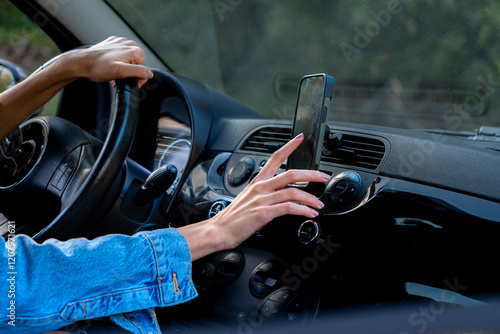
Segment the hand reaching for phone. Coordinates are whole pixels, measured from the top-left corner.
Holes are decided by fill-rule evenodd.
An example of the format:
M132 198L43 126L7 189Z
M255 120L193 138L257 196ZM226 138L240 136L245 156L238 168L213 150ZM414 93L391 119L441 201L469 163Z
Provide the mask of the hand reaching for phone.
M191 250L193 261L213 252L236 247L258 230L277 217L288 215L298 215L310 218L316 217L319 209L323 208L324 204L316 197L300 189L286 187L290 184L298 182L327 182L331 176L315 170L289 170L279 175L275 175L282 164L286 159L300 144L304 139L302 133L273 154L261 171L251 182L235 199L229 206L214 217L200 223L186 226L178 229L183 233L187 240Z

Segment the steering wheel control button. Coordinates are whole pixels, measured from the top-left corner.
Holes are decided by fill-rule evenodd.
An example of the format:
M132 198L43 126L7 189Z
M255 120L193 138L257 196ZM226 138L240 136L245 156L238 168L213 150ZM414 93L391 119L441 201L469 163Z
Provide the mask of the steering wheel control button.
M222 285L229 285L237 280L243 270L245 262L243 255L237 252L231 252L225 255L224 255L217 265L215 271L215 277L217 282Z
M276 261L271 260L263 263L256 268L252 274L249 286L251 291L255 296L259 297L263 297L269 295L273 291L280 287L281 283L281 278L284 272L284 268L282 264Z
M59 164L50 181L50 185L52 189L56 193L60 196L62 192L65 188L69 181L77 165L80 158L82 148L78 147L65 158L63 162Z
M233 165L229 171L228 177L228 181L229 185L233 187L237 187L245 183L250 177L255 169L255 160L251 157L245 157L240 159L237 163Z
M223 200L219 200L215 202L214 202L210 208L209 210L208 217L208 218L212 218L213 217L226 208L227 205L225 201Z
M58 185L60 180L63 175L63 172L58 168L57 168L53 175L51 179L50 184L51 185L58 189L59 190L63 190L58 187Z
M308 220L301 224L299 228L298 233L298 237L301 243L305 245L307 245L315 243L319 238L321 233L321 229L320 225L316 222L312 220Z

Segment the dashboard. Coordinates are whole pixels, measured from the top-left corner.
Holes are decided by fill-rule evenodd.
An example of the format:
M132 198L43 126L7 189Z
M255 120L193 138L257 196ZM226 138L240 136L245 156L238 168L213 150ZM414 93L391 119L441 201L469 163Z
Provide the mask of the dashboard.
M500 163L500 145L496 142L476 142L429 133L370 125L333 122L328 124L337 149L331 153L325 149L319 169L332 176L324 186L308 189L326 204L315 220L287 215L273 221L236 249L211 255L194 263L193 276L200 297L194 301L159 314L172 331L192 326L193 322L234 329L250 323L252 328L279 322L308 324L335 310L354 305L379 305L417 299L433 299L432 289L442 289L473 298L498 291L498 274L491 264L500 253L496 238L500 231L500 178L493 176ZM212 217L229 205L266 163L272 153L291 138L292 120L263 120L256 113L214 89L188 79L157 70L154 75L160 84L150 91L141 106L151 120L149 126L143 124L141 141L155 148L146 155L136 154L135 160L151 170L172 163L181 173L162 198L158 209L169 226L179 227ZM147 142L146 129L157 129ZM449 303L461 305L459 297ZM185 307L190 307L190 317L186 316ZM286 170L284 164L278 173Z
M283 324L294 326L325 322L336 318L343 310L362 307L371 309L417 301L444 303L454 308L483 303L491 296L498 294L499 275L495 265L500 249L497 238L500 233L500 181L495 172L500 162L500 141L475 141L432 133L353 123L328 122L328 134L319 169L330 176L329 182L305 188L326 204L314 220L296 216L282 216L272 221L237 248L212 254L193 263L192 277L200 297L181 305L156 310L162 330L182 332L201 326L204 333L209 328L219 332L250 332ZM86 224L77 230L63 229L61 238L69 238L76 234L90 239L110 233L132 234L139 231L170 227L177 228L214 217L229 206L265 165L275 151L291 139L292 120L264 119L252 110L226 95L199 82L156 69L155 77L141 88L139 117L134 140L125 164L119 164L118 175L109 189L93 224ZM75 117L72 124L60 117L44 118L54 128L60 127L75 140L86 142L90 140L97 150L101 145L98 139L83 133L76 139L77 125L87 128L77 117L95 108L97 124L101 124L104 108L96 108L99 98L81 101L72 98L83 90L96 89L105 98L111 91L111 85L77 81L67 86L61 99L62 115ZM32 216L44 212L50 222L55 197L47 197L46 201L32 200L38 209L23 212L26 222L36 221ZM61 168L87 164L79 150L74 150L54 172L46 173L51 187ZM48 128L35 126L32 120L25 133L42 142ZM160 193L148 191L146 185L158 181L157 175L168 175L169 181ZM24 233L29 234L41 229L16 219ZM286 171L285 161L276 173ZM89 117L82 117L90 130Z
M388 305L401 305L414 301L443 302L453 307L484 303L488 296L498 294L499 275L495 265L500 249L497 239L500 232L500 180L495 173L500 163L500 141L475 141L433 133L370 125L339 122L328 122L328 134L319 169L330 176L329 182L305 188L326 204L314 220L296 216L282 216L272 221L237 248L213 254L193 262L192 277L200 297L181 305L156 310L162 331L184 332L199 326L219 332L249 332L281 324L304 325L335 319L340 311L357 307L379 308ZM264 119L259 114L217 90L187 78L155 69L155 77L141 88L139 119L129 156L107 194L102 216L73 233L90 239L110 233L132 234L139 231L170 227L177 228L214 217L229 206L265 165L275 151L291 139L292 120ZM60 124L69 133L77 126L93 129L88 117L81 117L87 124L78 121L78 116L97 109L96 120L100 125L99 114L105 115L103 108L94 108L98 98L75 104L77 93L97 88L100 96L107 96L110 85L77 81L67 86L62 97L62 115L74 117L72 126L60 117L51 118L51 127ZM170 182L158 193L144 190L146 183L158 181L157 175L167 175ZM38 200L37 210L27 210L26 221L35 221L31 215L39 216L46 202ZM24 233L40 230L39 226L28 226ZM65 229L62 238L71 238L73 232ZM286 171L285 161L276 173ZM90 136L82 134L82 141L88 141ZM26 227L17 218L20 229ZM93 138L96 148L101 145Z

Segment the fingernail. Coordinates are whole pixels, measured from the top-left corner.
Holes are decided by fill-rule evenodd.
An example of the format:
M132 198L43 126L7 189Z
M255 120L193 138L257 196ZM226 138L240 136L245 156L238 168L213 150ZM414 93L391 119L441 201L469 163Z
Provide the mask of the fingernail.
M325 173L322 173L322 176L325 181L329 181L331 177L331 176Z
M323 202L318 200L318 205L321 210L324 206L324 203Z
M312 210L313 217L317 217L319 214L316 210Z
M304 136L303 133L301 133L297 135L294 139L295 140L302 138Z

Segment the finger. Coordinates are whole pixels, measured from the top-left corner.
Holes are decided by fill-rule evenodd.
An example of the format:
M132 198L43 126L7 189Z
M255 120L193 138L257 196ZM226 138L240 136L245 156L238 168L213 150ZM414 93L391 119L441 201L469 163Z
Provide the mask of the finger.
M295 188L286 188L267 195L262 196L262 200L267 201L273 205L281 203L290 202L297 202L318 209L323 209L324 205L317 197L302 190Z
M279 217L287 215L291 215L302 216L310 218L316 218L319 214L317 211L307 206L292 202L285 202L287 203L282 203L272 206L272 210L269 217L272 220Z
M138 82L138 88L141 88L147 81L148 80L142 79L138 79L137 84Z
M105 40L97 44L103 44L107 43L117 45L121 45L136 46L138 45L134 40L128 39L124 37L110 36Z
M289 185L294 183L305 182L317 182L322 183L326 182L330 180L330 175L324 173L319 171L313 170L289 170L266 181L264 187L266 191L271 191L284 188Z
M258 180L268 179L274 176L283 163L294 150L299 146L303 139L303 134L300 134L297 136L275 152L272 155L263 168L259 173L256 178Z
M130 77L134 77L139 79L142 80L147 80L152 78L153 74L151 70L145 66L144 65L136 64L122 63L120 64L119 73L118 72L117 75L116 79L121 79Z

